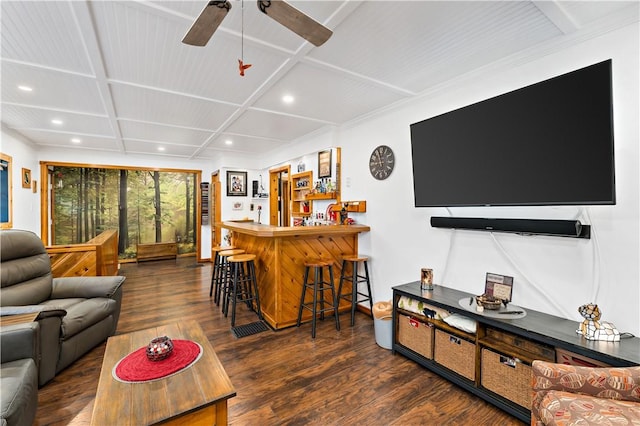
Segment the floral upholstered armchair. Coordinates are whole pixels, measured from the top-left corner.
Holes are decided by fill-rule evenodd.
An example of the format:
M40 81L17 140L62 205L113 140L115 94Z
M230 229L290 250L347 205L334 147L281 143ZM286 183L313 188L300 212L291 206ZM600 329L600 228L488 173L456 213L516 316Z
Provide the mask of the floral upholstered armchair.
M640 425L640 366L632 367L622 367L596 368L559 364L537 360L532 363L532 384L533 392L531 412L531 426L556 425Z

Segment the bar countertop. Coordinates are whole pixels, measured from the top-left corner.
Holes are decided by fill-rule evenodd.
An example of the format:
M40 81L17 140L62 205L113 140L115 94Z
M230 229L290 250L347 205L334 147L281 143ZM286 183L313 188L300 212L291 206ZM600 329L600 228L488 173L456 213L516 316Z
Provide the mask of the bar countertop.
M262 224L258 224L251 222L227 222L220 223L221 227L237 232L257 237L278 237L322 235L333 234L353 234L370 231L370 226L356 224L352 225L305 226L286 227Z

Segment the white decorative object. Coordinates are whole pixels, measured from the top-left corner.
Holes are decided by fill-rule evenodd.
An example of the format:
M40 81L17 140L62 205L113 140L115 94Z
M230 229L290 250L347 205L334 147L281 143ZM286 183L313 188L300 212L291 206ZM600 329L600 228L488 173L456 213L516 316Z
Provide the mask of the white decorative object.
M592 303L579 306L578 311L585 319L580 323L579 328L576 332L583 335L588 340L597 340L614 342L620 340L620 333L612 323L600 321L601 316L601 312L596 304Z

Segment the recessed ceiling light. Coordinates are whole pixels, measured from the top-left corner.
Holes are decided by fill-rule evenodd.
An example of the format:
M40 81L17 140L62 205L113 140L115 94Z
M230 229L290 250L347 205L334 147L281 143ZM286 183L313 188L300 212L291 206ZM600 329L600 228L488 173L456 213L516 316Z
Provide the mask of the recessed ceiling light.
M71 142L74 143L78 144L82 142L81 139L77 138L73 138L72 137Z
M285 95L282 97L282 101L287 104L289 104L293 103L295 99L294 98L292 95Z
M31 87L23 85L19 85L18 88L19 89L23 91L30 92L34 90Z
M232 145L233 143L233 141L231 140L225 140L225 144L228 145Z
M57 125L62 125L63 123L63 121L59 119L53 119L52 118L51 123Z
M160 151L165 151L165 147L158 147L157 150Z

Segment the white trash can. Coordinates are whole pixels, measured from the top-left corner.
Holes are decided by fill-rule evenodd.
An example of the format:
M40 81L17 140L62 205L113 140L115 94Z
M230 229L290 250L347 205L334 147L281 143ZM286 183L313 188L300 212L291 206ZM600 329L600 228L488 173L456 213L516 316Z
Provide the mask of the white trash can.
M376 302L373 306L374 328L376 343L381 347L387 349L392 349L392 306L391 302Z

